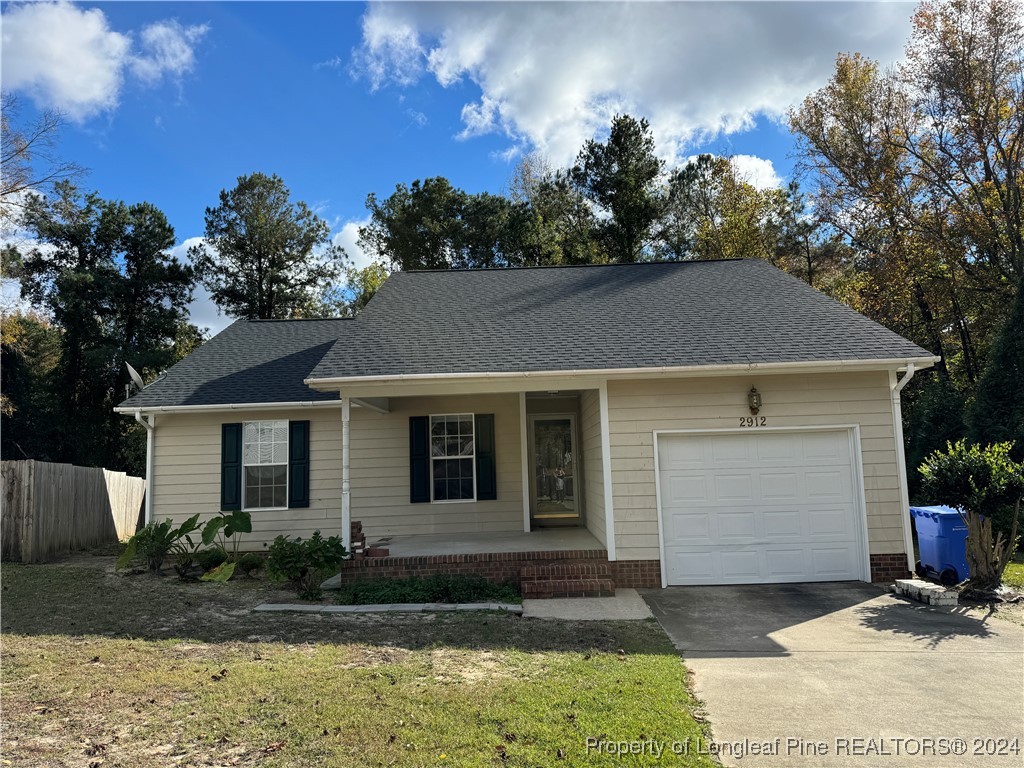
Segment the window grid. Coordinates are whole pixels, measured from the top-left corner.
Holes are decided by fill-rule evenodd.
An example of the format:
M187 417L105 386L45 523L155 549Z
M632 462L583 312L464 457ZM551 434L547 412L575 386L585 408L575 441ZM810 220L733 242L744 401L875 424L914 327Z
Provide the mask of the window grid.
M287 508L288 460L288 422L284 420L273 421L245 422L243 426L243 460L245 479L243 507L247 509Z
M431 472L432 500L436 502L471 501L476 498L475 477L475 427L473 414L447 414L430 416Z

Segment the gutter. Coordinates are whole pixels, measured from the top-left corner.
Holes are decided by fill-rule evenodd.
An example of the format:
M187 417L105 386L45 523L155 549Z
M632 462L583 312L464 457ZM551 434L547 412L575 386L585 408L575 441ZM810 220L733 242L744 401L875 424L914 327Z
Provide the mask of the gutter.
M153 485L154 448L155 432L155 416L151 414L147 419L143 417L141 410L134 410L135 420L146 428L147 432L146 463L144 524L149 525L152 521Z
M326 401L301 401L266 403L236 403L205 405L164 406L119 406L112 409L117 413L127 413L134 414L140 412L148 413L175 412L180 413L214 411L241 410L261 410L293 408L327 407L338 408L342 404L337 400L328 400Z
M501 372L472 372L421 374L404 374L340 377L306 378L303 383L312 387L326 387L358 383L376 383L380 384L415 383L434 380L475 379L483 380L510 379L596 377L611 378L627 378L639 375L662 375L679 374L714 375L718 373L827 372L846 370L865 370L927 368L939 361L939 357L928 356L913 358L899 358L866 360L802 361L779 363L748 363L713 365L671 366L658 366L650 367Z
M914 555L909 507L909 493L902 417L901 392L915 375L916 369L914 362L909 362L904 376L900 379L895 370L890 371L890 383L895 446L897 456L898 478L901 512L901 521L904 537L904 543L907 560L907 571L914 573Z

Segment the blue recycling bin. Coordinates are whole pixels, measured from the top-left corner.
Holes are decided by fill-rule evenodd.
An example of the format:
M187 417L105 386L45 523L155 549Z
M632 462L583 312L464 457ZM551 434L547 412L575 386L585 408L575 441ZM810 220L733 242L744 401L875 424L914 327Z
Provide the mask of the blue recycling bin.
M969 575L969 567L966 560L967 525L957 510L946 506L931 506L927 507L909 507L917 531L920 557L915 570L919 576L937 579L944 585L951 586L967 579Z

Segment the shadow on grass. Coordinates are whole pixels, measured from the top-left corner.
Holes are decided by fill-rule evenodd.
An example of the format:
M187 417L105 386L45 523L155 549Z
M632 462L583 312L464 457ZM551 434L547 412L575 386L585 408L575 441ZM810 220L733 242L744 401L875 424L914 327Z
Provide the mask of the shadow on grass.
M656 622L569 622L525 619L503 613L319 615L315 614L253 613L252 608L262 602L296 602L294 595L265 580L237 580L226 584L184 583L169 575L123 575L112 573L112 558L80 558L63 563L40 565L3 564L0 627L4 633L27 635L100 636L154 641L187 640L209 643L350 643L396 647L415 650L437 646L482 650L514 649L529 652L618 652L675 655L675 650Z

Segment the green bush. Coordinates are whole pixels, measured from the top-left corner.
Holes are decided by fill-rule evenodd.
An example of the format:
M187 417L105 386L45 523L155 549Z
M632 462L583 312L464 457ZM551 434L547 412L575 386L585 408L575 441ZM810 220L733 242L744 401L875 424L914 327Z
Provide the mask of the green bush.
M514 586L507 584L495 584L479 576L463 575L437 574L426 578L414 577L402 579L385 579L356 582L342 587L337 594L337 603L350 605L405 603L463 603L486 602L520 603L522 598Z
M251 576L256 572L262 569L266 562L265 558L259 554L255 553L245 553L235 559L236 567L236 573L239 572L247 576Z
M218 547L213 547L195 553L194 558L196 563L202 568L204 572L211 571L227 561L228 557L224 550Z
M145 560L150 570L159 572L168 554L173 551L179 554L194 551L194 546L190 534L199 529L198 513L175 528L172 519L167 519L161 523L150 523L128 540L124 551L118 559L115 566L118 569L124 568L138 556Z
M301 599L318 600L323 596L320 586L323 580L337 570L347 554L339 538L335 535L325 540L317 529L308 540L278 536L269 549L266 567L268 575L273 579L279 581L286 581L293 585Z
M1001 443L984 447L961 440L929 455L919 470L922 476L922 490L938 503L948 504L961 510L968 530L966 552L970 573L967 587L971 591L985 592L998 588L1003 572L1016 550L1021 503L1024 496L1024 463L1015 462L1011 457L1012 443Z

